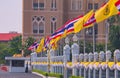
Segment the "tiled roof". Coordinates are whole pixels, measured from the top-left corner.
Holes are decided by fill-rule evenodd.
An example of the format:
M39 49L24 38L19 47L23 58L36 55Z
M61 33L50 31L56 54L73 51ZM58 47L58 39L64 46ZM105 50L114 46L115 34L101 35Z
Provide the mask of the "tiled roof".
M12 39L14 37L22 35L19 33L0 33L0 41L8 41Z

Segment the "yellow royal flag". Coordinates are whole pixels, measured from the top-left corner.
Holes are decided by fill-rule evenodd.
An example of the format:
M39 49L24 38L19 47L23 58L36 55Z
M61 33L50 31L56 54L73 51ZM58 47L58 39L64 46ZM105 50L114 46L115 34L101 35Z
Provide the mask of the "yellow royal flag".
M117 0L109 0L107 3L98 10L95 12L95 16L96 20L97 23L102 21L110 17L111 16L118 14L118 11L115 5L115 2L117 2Z
M94 13L92 9L90 12L89 12L84 16L75 23L74 24L74 33L76 33L80 32L83 28L84 22L85 24L92 15Z
M54 50L57 50L58 46L57 43L54 43L52 46L53 51Z
M58 43L57 45L58 41L62 38L60 37L56 37L58 38L55 38L51 45L52 45L52 49L55 50L58 48Z
M44 46L44 38L42 38L39 44L39 45L36 50L37 53L42 52L42 50Z

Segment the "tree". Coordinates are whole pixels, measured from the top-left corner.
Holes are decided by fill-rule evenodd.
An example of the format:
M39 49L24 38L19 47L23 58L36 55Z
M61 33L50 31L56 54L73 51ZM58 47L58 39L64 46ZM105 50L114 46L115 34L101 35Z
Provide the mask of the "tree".
M5 56L10 56L8 45L7 43L0 43L0 64L6 63L5 62L4 58L5 60Z
M20 55L22 48L22 36L20 35L21 36L14 37L10 40L9 45L9 51L11 54L15 54L19 53Z
M31 51L27 49L36 41L33 37L28 37L25 42L24 49L24 56L26 56L30 55Z
M114 25L110 27L109 39L112 46L113 47L116 49L120 49L120 26L116 26Z

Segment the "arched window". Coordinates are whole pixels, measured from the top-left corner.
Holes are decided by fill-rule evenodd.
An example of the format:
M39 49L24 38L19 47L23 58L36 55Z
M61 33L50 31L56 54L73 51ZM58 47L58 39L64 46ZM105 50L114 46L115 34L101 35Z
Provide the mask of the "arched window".
M39 16L35 16L32 18L33 26L33 33L38 33L36 34L40 33L44 33L45 20L46 19L42 16L37 17Z
M55 32L56 28L56 23L57 19L54 17L52 17L51 20L51 34Z
M44 33L44 26L43 22L40 22L39 25L39 33Z
M38 33L38 24L39 23L35 22L33 24L33 33Z

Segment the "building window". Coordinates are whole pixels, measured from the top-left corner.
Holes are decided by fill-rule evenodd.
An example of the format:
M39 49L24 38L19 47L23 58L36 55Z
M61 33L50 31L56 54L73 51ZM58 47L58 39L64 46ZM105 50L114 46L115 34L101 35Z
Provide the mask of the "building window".
M42 21L39 25L39 33L44 33L44 25Z
M33 0L33 9L36 10L41 9L39 10L44 10L45 6L44 2L45 4L44 0Z
M91 27L89 27L86 32L87 35L93 35L93 28Z
M95 24L95 28L94 26L95 30L95 35L99 34L98 33L98 24Z
M88 8L89 10L93 9L93 7L92 3L88 3Z
M51 3L51 10L56 10L56 0L52 0Z
M94 9L98 9L98 3L95 3L94 5Z
M79 3L79 9L82 10L82 7L83 1L80 0Z
M51 20L51 34L55 32L56 30L56 23L57 19L54 17L52 17Z
M74 10L78 10L79 4L79 0L71 0L71 9Z
M71 0L71 8L72 10L76 10L80 9L81 11L82 8L83 0Z
M35 22L33 24L33 33L38 33L38 24L39 23Z
M12 67L24 67L24 60L12 60Z
M38 10L39 5L38 4L38 0L32 0L33 5L33 9L36 10Z
M44 33L45 22L45 18L42 16L35 16L32 18L33 26L33 33L36 34L40 33Z
M93 35L93 27L91 27L87 29L86 34L91 35ZM94 27L95 35L99 34L98 33L98 24L94 24Z
M38 3L33 3L33 6L34 10L38 10Z
M44 3L39 3L39 8L40 10L44 10Z

